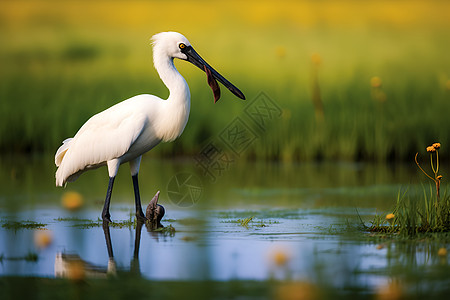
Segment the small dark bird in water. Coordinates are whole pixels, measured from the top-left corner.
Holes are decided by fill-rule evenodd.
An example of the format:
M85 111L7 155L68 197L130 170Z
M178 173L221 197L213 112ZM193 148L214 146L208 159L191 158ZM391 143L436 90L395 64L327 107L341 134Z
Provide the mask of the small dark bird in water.
M165 213L165 209L162 205L158 204L158 202L160 191L158 191L152 199L147 207L146 212L147 224L151 226L150 227L152 230L164 227L160 222L163 217Z

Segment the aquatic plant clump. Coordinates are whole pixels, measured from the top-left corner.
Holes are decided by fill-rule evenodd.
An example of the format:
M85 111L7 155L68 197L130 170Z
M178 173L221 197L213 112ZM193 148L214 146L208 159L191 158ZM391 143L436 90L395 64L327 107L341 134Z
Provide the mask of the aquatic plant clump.
M392 233L405 234L412 237L418 233L450 232L450 196L446 195L439 200L441 201L436 201L432 189L427 193L425 187L423 196L407 196L406 193L398 196L397 201L392 213L385 215L376 215L372 222L371 226L367 228L370 232Z
M431 186L428 192L424 186L422 196L410 196L399 192L395 206L392 212L386 215L385 217L377 215L368 230L373 232L394 233L406 234L410 236L419 233L450 232L450 195L441 196L440 190L442 177L439 173L439 155L438 151L441 147L441 143L434 143L426 148L426 151L430 153L430 159L433 175L429 175L422 167L418 161L418 152L415 156L415 162L422 172L435 183L435 191Z

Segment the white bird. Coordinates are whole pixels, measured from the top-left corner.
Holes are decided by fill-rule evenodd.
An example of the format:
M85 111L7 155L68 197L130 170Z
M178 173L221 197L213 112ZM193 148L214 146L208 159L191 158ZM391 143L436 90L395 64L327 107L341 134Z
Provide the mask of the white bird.
M216 79L238 97L245 100L243 93L223 77L201 58L184 36L175 32L163 32L153 36L153 59L154 65L161 79L169 90L170 94L166 101L156 96L145 94L136 96L119 103L91 117L79 130L73 138L66 139L56 152L55 163L58 168L56 172L56 186L62 186L77 179L83 172L106 165L109 173L109 182L105 201L102 213L103 222L111 222L109 210L111 195L115 178L121 164L129 162L130 166L135 196L136 217L140 220L145 220L141 205L138 182L138 174L142 155L160 143L172 141L181 135L187 123L190 110L190 92L187 83L174 66L174 58L188 61L207 73L209 84L213 90L215 102L220 98L220 91Z

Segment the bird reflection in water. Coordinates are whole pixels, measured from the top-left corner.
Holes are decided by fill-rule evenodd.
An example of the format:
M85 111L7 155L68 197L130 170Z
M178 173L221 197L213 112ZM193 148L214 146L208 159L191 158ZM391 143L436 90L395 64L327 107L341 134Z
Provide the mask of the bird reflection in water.
M80 281L86 278L105 278L109 276L114 276L118 273L114 257L112 242L108 222L104 221L102 225L108 254L108 264L106 268L102 266L95 265L83 260L78 254L57 253L55 260L55 277L61 277L70 279L76 281ZM147 221L143 222L141 219L137 218L135 237L135 242L133 256L130 265L130 273L136 274L140 274L139 252L142 229L144 225L151 236L158 239L161 234L166 234L160 229L165 227L160 223L165 213L164 207L158 203L160 193L159 190L152 199L146 209L146 215Z

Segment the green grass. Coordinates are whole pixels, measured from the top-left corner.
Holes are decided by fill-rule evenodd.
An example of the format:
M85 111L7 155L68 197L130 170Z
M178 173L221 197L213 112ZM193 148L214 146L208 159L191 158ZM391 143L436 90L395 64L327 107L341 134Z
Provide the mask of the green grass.
M423 188L423 194L409 195L405 192L398 195L396 203L392 212L394 218L388 222L385 215L377 215L372 222L372 225L367 229L372 232L378 232L392 234L398 234L412 237L422 233L446 233L450 232L450 195L445 195L440 197L438 202L436 198L435 192L431 186L429 189Z
M443 177L440 173L440 160L439 155L441 144L436 142L426 148L427 152L430 154L430 162L431 172L422 166L418 159L419 153L416 153L414 160L419 170L434 183L427 188L422 186L423 192L411 195L406 191L402 193L399 190L396 203L392 213L387 214L385 217L377 215L372 222L372 226L368 229L373 232L394 233L410 236L414 236L419 233L450 233L450 196L445 192L443 197L441 191L441 181Z
M204 74L184 62L177 62L177 67L186 78L191 88L192 100L190 120L181 138L175 142L160 146L153 150L154 155L196 155L208 139L215 139L236 116L242 115L247 104L263 91L283 110L283 114L267 127L241 156L249 159L262 158L288 161L321 159L370 160L409 159L412 151L436 140L450 145L448 112L450 108L450 61L448 57L450 42L447 37L450 22L439 21L446 10L444 1L432 1L434 20L417 10L411 22L403 26L384 17L380 21L369 14L366 21L348 20L350 26L338 18L320 24L299 26L295 23L266 21L258 25L252 24L251 14L237 15L231 10L221 11L221 17L211 21L211 32L194 22L184 32L206 60L240 88L248 98L248 102L241 101L222 88L222 100L215 105ZM0 24L0 41L3 46L0 52L0 121L0 151L4 153L55 151L64 139L73 135L90 116L136 94L151 93L165 98L168 94L152 67L149 37L171 20L161 20L156 24L145 24L136 29L131 21L119 19L129 25L122 30L115 28L115 12L120 16L121 10L113 11L103 25L78 22L71 9L45 10L45 6L19 25L5 13ZM316 121L312 98L313 64L310 57L317 52L321 59L316 80L324 107L324 121ZM386 101L379 103L369 82L375 75L381 78ZM346 1L345 7L361 9L355 2ZM85 4L87 16L92 6Z

